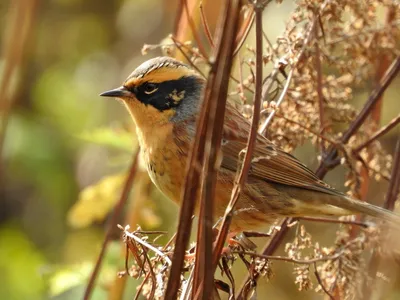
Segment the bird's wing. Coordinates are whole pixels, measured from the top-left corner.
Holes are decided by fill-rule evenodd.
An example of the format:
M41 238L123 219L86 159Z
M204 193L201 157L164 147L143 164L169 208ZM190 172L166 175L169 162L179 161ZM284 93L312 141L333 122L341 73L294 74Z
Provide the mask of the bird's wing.
M255 148L253 152L252 163L249 172L249 176L253 176L268 181L322 192L332 194L340 194L318 178L314 173L292 155L285 152L274 145L268 139L258 134ZM225 121L222 145L223 159L220 167L235 171L238 169L239 162L243 160L245 148L250 131L250 124L237 110L232 107L228 107L226 111Z

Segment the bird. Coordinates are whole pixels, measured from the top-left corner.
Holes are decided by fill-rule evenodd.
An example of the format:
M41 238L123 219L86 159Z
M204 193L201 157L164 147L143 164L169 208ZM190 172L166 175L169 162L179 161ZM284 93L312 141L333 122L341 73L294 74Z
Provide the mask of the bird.
M179 204L181 199L190 149L194 142L196 130L196 121L202 105L202 95L207 80L189 65L170 57L157 57L146 61L134 70L120 87L104 92L100 96L117 98L121 100L129 112L135 124L142 157L146 165L149 176L158 189L171 200ZM326 217L363 214L400 224L400 217L389 210L352 198L330 186L319 178L308 168L292 155L279 148L263 135L258 134L250 168L247 179L236 206L230 228L230 232L239 232L257 230L271 224L284 217ZM214 202L214 220L223 217L234 185L237 169L241 166L240 153L245 149L251 127L250 123L231 103L227 102L221 146L222 151L217 176L216 192ZM199 202L195 198L196 204L196 215L199 211Z

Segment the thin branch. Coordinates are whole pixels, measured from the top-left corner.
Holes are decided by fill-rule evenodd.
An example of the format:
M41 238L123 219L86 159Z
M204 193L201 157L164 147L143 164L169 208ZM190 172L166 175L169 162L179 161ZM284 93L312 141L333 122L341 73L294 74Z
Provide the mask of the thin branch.
M84 296L83 300L89 300L97 277L100 270L103 259L109 243L113 234L115 227L117 224L123 209L129 197L130 192L132 188L133 182L136 175L137 166L138 162L139 150L138 148L133 155L131 164L123 189L122 193L118 202L111 216L111 219L108 225L103 243L94 268L92 272L85 290Z
M144 286L148 279L150 275L150 273L147 273L145 277L140 285L137 289L137 291L134 300L140 299L139 298L142 292ZM175 241L176 233L175 233L165 245L162 251L164 251ZM156 259L155 263L159 261L162 258L158 256Z
M319 14L315 15L306 34L304 41L303 46L294 59L293 58L290 74L289 74L284 88L277 103L281 102L286 94L294 71L302 60L306 50L311 40L314 35L315 28L318 23L319 17L318 17L328 4L331 1L327 0L321 6ZM263 89L263 95L267 96L275 80L279 70L282 66L282 63L287 60L284 58L278 61L273 71L270 76L269 80L266 81L265 85L266 85ZM269 123L274 116L275 112L273 111L268 117L262 125L259 131L261 134L265 134L265 132ZM264 96L264 101L267 101Z
M389 86L400 70L400 56L396 58L388 69L381 81L374 90L369 97L361 112L360 112L347 131L343 135L340 141L342 144L346 144L349 140L358 130L364 122L370 113L374 106ZM317 175L321 176L325 175L327 171L337 166L341 162L336 159L338 155L338 151L336 147L330 146L328 149L328 154L324 158L316 171Z
M397 141L394 156L394 158L391 175L391 180L389 184L388 190L386 194L384 205L383 207L390 210L393 210L398 196L400 191L400 136L399 134ZM374 251L371 258L368 269L369 276L372 278L375 278L381 261L381 257L377 251ZM387 241L387 238L383 239Z
M201 0L199 7L201 18L202 23L205 34L210 45L213 49L215 47L211 33L209 27L205 14L204 15L203 4Z
M186 281L183 285L181 294L180 299L181 300L189 300L192 293L193 286L192 281L193 283L194 271L194 265Z
M353 152L359 152L363 149L368 146L373 142L379 138L384 135L388 132L398 124L400 123L400 114L392 120L385 126L376 132L366 141L353 150Z
M235 250L230 253L237 254L242 254L265 259L283 261L293 263L306 265L310 265L318 262L322 262L330 260L333 261L338 259L344 253L343 249L330 256L326 256L318 258L306 259L298 259L287 257L282 256L278 256L259 254L253 252L243 251L239 251Z
M209 93L208 97L204 97L203 104L197 122L197 129L193 147L190 153L182 196L180 212L180 217L171 268L165 295L165 299L176 299L181 280L181 271L184 261L185 250L189 240L192 222L191 218L193 214L197 196L200 185L201 171L200 166L204 159L208 117L210 113L210 105L211 101L216 101L222 97L226 100L226 94L227 90L221 89L214 87L214 84L219 83L229 84L224 80L230 72L231 62L233 47L230 43L234 41L232 36L224 34L225 30L229 30L236 34L235 25L236 27L235 10L230 10L235 13L229 18L222 17L221 20L227 20L231 22L229 26L220 26L216 39L217 40L214 57L216 57L215 62L211 67L210 74L205 91L213 92L213 94ZM226 8L223 13L227 11L228 6L236 8L238 13L239 5L237 1L230 1L226 3ZM210 277L213 278L213 272ZM219 92L221 94L214 94Z
M218 169L218 161L221 150L221 143L223 132L225 110L229 83L226 79L231 72L233 61L233 53L234 39L237 33L240 7L239 1L229 1L224 8L216 35L217 39L218 50L215 56L215 62L211 69L205 91L205 98L210 99L208 102L210 107L206 127L206 142L204 147L203 172L202 171L200 212L197 239L196 254L196 261L194 273L193 290L194 299L208 299L211 297L214 285L213 281L214 277L214 273L209 271L212 269L212 259L213 223L213 211Z
M325 128L325 117L324 102L324 98L322 90L323 89L322 76L322 67L321 62L320 51L318 41L316 41L315 44L315 64L317 75L317 90L319 109L319 124L320 134L322 134ZM320 145L321 151L321 155L323 156L325 152L325 145L322 139L321 138ZM316 28L316 33L314 34L318 35L317 25Z
M144 253L145 263L146 261L149 267L149 271L148 274L150 274L150 277L152 281L151 290L149 296L148 294L148 299L154 299L155 292L156 288L156 282L157 282L155 274L149 258L147 254L147 252L146 247L149 245L145 246L142 243L142 249Z
M199 35L197 31L195 23L190 12L189 13L189 8L187 2L187 0L181 0L181 2L184 8L192 33L200 52L202 56L208 59L208 56L206 51L204 48Z
M275 50L271 42L265 32L263 30L263 36L266 41L267 41L268 45L273 53L274 53L275 57L278 57L278 53L276 49Z
M183 56L192 67L204 78L206 78L203 72L195 65L187 54L182 48L186 48L188 51L192 51L192 49L191 49L173 37L171 37L171 38L175 45ZM204 59L206 59L205 57Z
M314 265L314 274L318 282L322 289L331 300L333 300L335 299L333 295L328 291L324 285L317 269L317 267L316 263L312 264Z
M237 54L240 50L249 33L251 28L254 21L254 16L255 16L253 7L251 6L246 19L243 23L242 26L237 35L235 43L235 48L233 56L236 56Z
M172 263L168 256L160 250L148 243L139 237L138 237L133 233L129 232L129 227L122 228L121 226L121 229L123 229L125 235L129 237L134 240L138 243L142 245L142 246L151 250L157 254L161 257L170 265L172 265Z
M259 122L261 102L263 70L262 54L263 48L262 25L262 13L266 4L266 1L255 1L254 5L256 29L256 60L255 91L253 104L255 109L254 109L252 121L252 125L246 148L246 152L240 173L233 188L230 201L226 209L222 223L215 245L213 255L213 274L218 262L224 243L226 239L233 215L234 208L239 198L242 189L246 180L248 171L250 167L252 155L255 145L257 134L257 130Z
M315 131L308 126L305 125L292 119L290 119L285 116L277 111L276 110L275 116L279 118L281 118L288 122L295 124L306 131L314 135L324 141L334 145L339 146L337 141L331 139ZM264 110L260 113L262 113L268 110Z
M392 168L391 174L390 178L391 178L383 207L389 210L394 210L395 203L399 194L400 190L400 135L399 133L397 140L396 146L394 154L394 158Z
M282 91L278 100L277 101L275 106L269 114L268 116L262 125L259 131L261 134L265 134L266 130L268 126L275 114L278 107L279 107L283 100L288 90L292 77L293 77L294 69L292 68L289 73L284 87Z

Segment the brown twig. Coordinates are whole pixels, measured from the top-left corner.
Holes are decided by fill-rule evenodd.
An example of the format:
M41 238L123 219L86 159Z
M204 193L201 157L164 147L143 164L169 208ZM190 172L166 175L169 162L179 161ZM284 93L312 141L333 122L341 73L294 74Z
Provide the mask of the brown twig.
M277 101L275 106L269 114L268 116L260 128L259 132L264 135L266 131L269 124L274 116L275 116L277 108L279 107L283 100L286 95L289 86L292 78L293 77L294 69L290 69L292 70L290 71L284 87Z
M400 191L400 137L399 135L396 145L394 155L394 159L392 167L391 178L388 189L386 194L385 201L383 207L390 210L393 210L396 201ZM381 261L381 256L375 250L368 266L368 273L371 278L375 278Z
M314 261L314 274L318 282L322 289L328 297L332 300L334 300L334 296L332 295L331 294L324 285L317 269L316 261L315 263Z
M138 160L139 148L132 157L132 161L123 189L120 199L116 205L111 217L103 242L100 253L99 254L94 268L92 272L85 290L84 296L83 300L89 300L97 277L100 270L103 259L109 243L111 239L113 232L122 212L124 206L128 199L136 173Z
M390 178L391 178L383 207L390 210L394 210L395 203L399 194L400 190L400 135L399 133L397 140L396 146L394 154L394 158L392 168L391 174Z
M385 126L376 132L366 141L353 150L354 153L359 152L363 149L368 146L373 142L379 138L384 135L388 132L398 124L400 123L400 114L392 120Z
M217 39L217 49L215 63L213 64L209 74L204 96L210 106L207 123L206 140L204 152L203 169L201 187L202 185L200 211L196 252L196 261L194 273L193 288L194 299L210 299L213 289L213 281L212 262L213 220L213 211L217 173L218 171L217 163L220 152L224 121L225 109L229 83L226 79L231 72L233 60L232 52L234 40L237 31L240 7L239 1L229 1L224 8L220 21L216 35Z
M254 3L256 30L256 60L255 91L253 104L255 108L253 114L251 131L247 141L246 152L239 175L236 180L236 183L233 188L231 198L226 210L218 235L215 245L213 255L213 269L212 273L213 275L218 262L224 243L226 239L231 221L233 216L234 208L239 198L241 191L246 180L248 171L250 167L253 152L255 145L260 115L260 111L261 103L263 62L262 61L263 42L262 31L262 13L267 2L268 1L260 1L256 0Z
M311 129L310 127L303 124L299 122L289 118L280 113L278 112L280 111L276 111L275 116L279 118L281 118L288 122L295 124L306 131L314 135L322 140L331 144L339 146L337 141L331 139ZM263 113L264 111L260 112Z
M183 5L189 24L190 27L194 38L201 54L204 57L208 60L208 56L206 51L202 43L196 27L196 25L189 10L187 0L181 0L181 4Z
M210 45L213 49L215 47L212 36L210 30L205 14L204 15L203 4L201 0L199 7L201 18L202 23L205 34Z
M369 171L370 171L375 174L377 174L384 179L389 182L390 181L390 177L387 175L383 173L379 170L368 165L368 163L363 159L359 153L355 153L355 158L362 163L362 166Z
M150 273L147 273L145 277L140 285L137 289L137 291L134 300L140 299L139 298L142 292L144 286L148 279L149 279ZM166 244L163 248L162 251L165 251L173 242L175 240L176 234L174 234L171 238ZM161 258L159 255L156 259L156 262L158 262Z
M188 230L190 231L192 224L191 216L193 215L196 196L200 186L200 166L204 159L204 154L207 129L208 116L210 115L210 105L211 101L216 101L223 95L223 90L221 87L220 94L213 94L209 93L204 99L198 121L196 135L188 164L186 179L184 186L183 197L180 212L180 221L179 221L174 253L172 261L172 265L165 295L165 299L176 299L180 283L181 271L183 264L185 251L189 238ZM230 44L230 35L221 33L217 34L216 61L211 67L210 75L207 84L206 91L218 92L216 88L209 90L209 85L213 85L218 82L220 84L227 80L223 80L230 71L231 62L227 58L232 56L230 52L234 48ZM218 30L231 30L235 34L235 13L229 18L222 18L231 22L230 26L224 26ZM238 10L238 1L230 1L225 4ZM206 281L201 284L206 284L207 289L204 293L208 293L208 276ZM223 54L226 59L220 59ZM231 9L230 12L236 12ZM226 90L224 98L226 99ZM222 12L227 12L227 9ZM226 66L221 64L226 63ZM211 273L211 279L213 278Z
M137 243L146 248L153 251L154 252L159 256L163 258L170 266L172 263L168 256L158 249L134 234L129 232L129 227L125 228L121 228L124 230L124 234L128 237L132 239Z
M251 28L254 21L254 16L255 16L253 7L251 6L246 19L243 23L240 30L239 31L236 38L235 44L234 57L239 52L250 31Z
M183 49L184 48L185 48L189 51L192 51L192 49L191 49L173 37L171 37L171 38L174 43L174 44L178 49L182 55L186 60L201 76L205 78L205 76L203 72L195 65L187 54Z
M306 50L314 34L317 23L318 25L319 16L331 0L327 0L320 6L320 12L314 16L313 20L310 25L305 37L304 42L302 47L292 62L291 69L291 77L290 73L286 81L285 87L280 96L278 102L282 100L286 94L294 71L298 66L303 59ZM274 69L269 78L265 83L263 89L263 97L264 101L267 101L266 98L275 80L278 73L282 67L283 62L286 61L286 58L282 58L282 59L278 61ZM272 118L275 113L273 112L268 117L261 126L259 131L261 134L265 134L268 125Z
M322 67L321 63L320 50L319 45L317 40L315 43L315 64L317 75L317 93L318 97L319 113L319 128L321 136L325 128L325 121L324 98L322 90L323 90L322 73ZM321 138L320 143L320 148L321 156L323 156L325 152L325 145L323 140ZM318 28L316 25L315 35L317 36L318 34Z
M368 116L376 103L381 97L385 91L389 86L400 70L400 56L396 58L388 69L381 81L374 90L369 97L366 103L361 111L348 129L343 135L340 141L342 144L346 144L349 140L358 130L365 121ZM337 159L338 155L338 151L337 148L331 145L327 151L328 153L321 162L316 172L318 176L323 176L331 169L335 167L340 164L340 160Z
M333 261L337 259L343 254L343 250L341 250L334 254L330 256L320 257L321 258L301 259L292 258L290 257L278 256L259 254L253 252L241 251L234 250L230 253L237 254L242 254L265 259L282 261L299 264L310 265L319 262L326 261L330 260Z
M148 295L148 299L154 299L155 292L156 288L156 277L153 268L151 264L150 258L148 257L146 248L142 243L141 248L142 246L142 251L144 255L144 259L147 263L149 267L149 272L147 273L151 275L150 276L152 282L150 294Z

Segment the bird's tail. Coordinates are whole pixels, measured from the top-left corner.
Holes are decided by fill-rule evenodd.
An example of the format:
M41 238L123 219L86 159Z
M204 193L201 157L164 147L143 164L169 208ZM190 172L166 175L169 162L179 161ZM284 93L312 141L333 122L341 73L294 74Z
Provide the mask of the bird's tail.
M330 205L341 208L347 210L352 213L359 213L367 215L388 221L400 225L400 216L384 208L362 201L354 199L344 195L339 196L326 197Z

